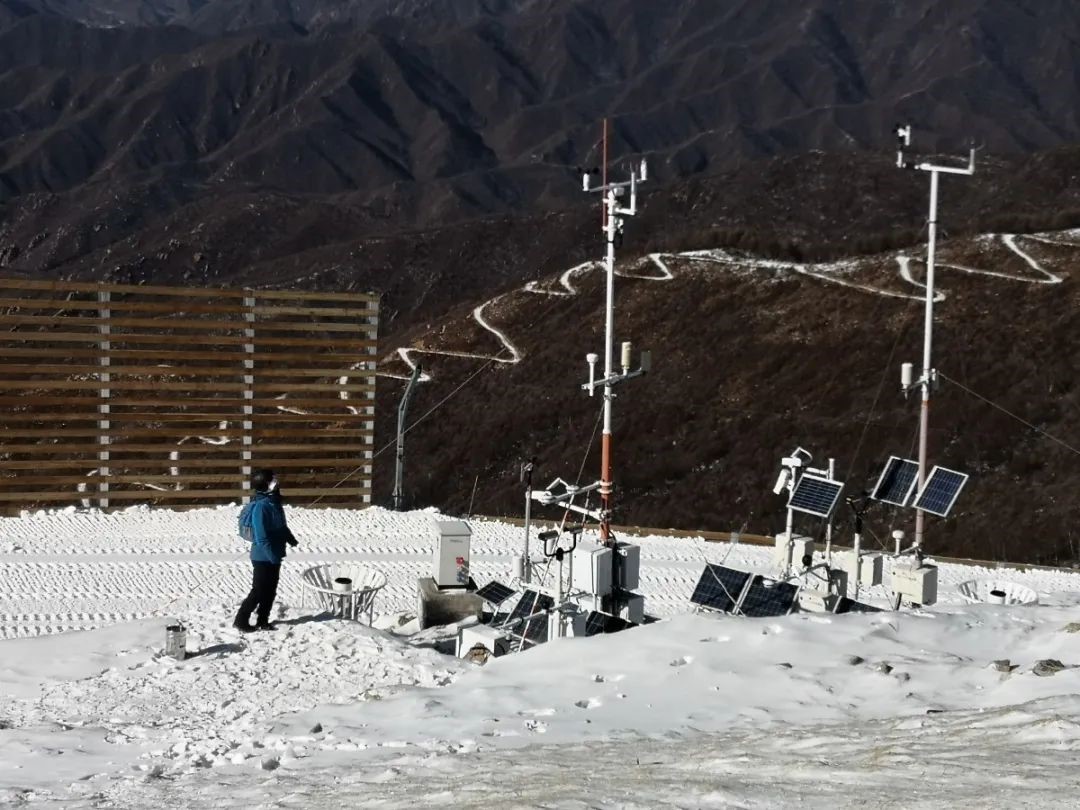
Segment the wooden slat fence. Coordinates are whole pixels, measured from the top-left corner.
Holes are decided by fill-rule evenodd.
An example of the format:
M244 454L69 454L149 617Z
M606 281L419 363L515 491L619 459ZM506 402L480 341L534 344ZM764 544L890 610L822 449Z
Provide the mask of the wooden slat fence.
M246 481L255 467L278 469L289 503L329 506L370 504L373 447L378 299L376 295L102 284L0 279L0 512L38 507L73 505L121 508L140 502L180 507L237 501L247 495Z

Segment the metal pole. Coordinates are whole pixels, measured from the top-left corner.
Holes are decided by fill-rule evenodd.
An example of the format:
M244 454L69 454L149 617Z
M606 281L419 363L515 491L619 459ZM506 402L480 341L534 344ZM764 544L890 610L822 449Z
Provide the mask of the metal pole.
M786 546L786 550L785 563L783 575L785 579L790 576L792 549L793 551L793 524L794 510L789 507L787 510L786 525L785 532L787 541Z
M421 367L418 363L414 368L398 408L398 414L396 446L395 481L393 493L393 507L395 511L402 511L404 504L403 475L404 471L406 420L407 412L415 387L421 375Z
M918 483L919 492L924 487L927 476L927 466L930 394L935 374L931 364L933 313L935 290L936 237L939 179L940 173L970 176L975 172L975 147L970 148L966 167L931 164L927 162L913 164L905 158L904 151L911 143L911 126L897 126L896 132L898 141L897 165L901 168L909 168L929 172L931 177L928 230L928 243L923 360L923 373L918 383L921 389L921 404L919 436ZM916 507L916 522L913 548L921 548L924 535L925 513ZM906 383L905 391L910 390L910 384Z
M559 557L558 562L557 584L554 615L555 619L555 637L560 638L565 637L565 630L562 620L563 613L561 609L564 601L563 570L563 563L564 557Z
M827 565L831 565L831 550L833 526L833 522L832 513L829 514L826 526L826 541L825 556ZM835 480L835 459L830 457L828 467L829 480Z
M532 479L533 463L529 462L526 466L525 471L526 480L524 542L522 561L522 579L527 584L531 583L531 569L529 545L531 521Z
M919 439L918 471L918 487L920 492L926 481L927 469L929 414L932 370L931 362L934 293L936 235L939 177L939 171L931 170L927 267L923 359L923 372L921 384L921 405ZM914 547L921 547L924 534L925 514L923 510L917 508Z
M614 335L614 293L615 241L617 233L617 198L613 189L606 193L607 220L606 225L607 246L606 261L606 296L604 374L605 379L604 396L600 495L602 514L600 529L600 540L610 546L610 523L612 504L611 456L612 452L612 405L613 393L611 381L612 374Z
M609 123L607 118L603 118L602 141L602 172L601 181L602 187L606 187L608 182L608 133ZM609 212L606 203L601 206L602 212L602 228L606 228L607 226Z
M853 552L855 561L854 572L854 599L857 601L859 597L861 574L861 543L862 521L861 516L856 516L856 528L853 538Z

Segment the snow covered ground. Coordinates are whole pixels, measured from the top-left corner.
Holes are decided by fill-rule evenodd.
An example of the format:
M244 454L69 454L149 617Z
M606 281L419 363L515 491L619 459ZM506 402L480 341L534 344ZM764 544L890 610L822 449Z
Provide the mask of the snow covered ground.
M66 512L0 520L0 657L0 802L96 807L374 807L473 806L616 807L1080 807L1080 724L1080 575L1053 571L1006 572L942 566L939 605L925 611L823 617L806 614L766 621L689 614L688 598L705 561L769 571L771 550L664 537L642 538L642 588L650 611L668 620L614 636L563 640L477 668L394 633L322 617L299 605L299 571L318 562L355 559L387 573L388 584L376 607L386 628L414 606L415 579L430 568L429 512L289 510L301 548L286 561L279 632L242 637L227 626L251 571L235 531L235 509L170 512L136 508L123 513ZM495 522L474 521L475 579L505 576L522 530ZM963 605L954 587L962 581L993 575L1037 590L1041 605L1017 608ZM165 619L178 616L189 625L188 661L162 657ZM1067 669L1043 677L1033 671L1041 659L1058 659Z

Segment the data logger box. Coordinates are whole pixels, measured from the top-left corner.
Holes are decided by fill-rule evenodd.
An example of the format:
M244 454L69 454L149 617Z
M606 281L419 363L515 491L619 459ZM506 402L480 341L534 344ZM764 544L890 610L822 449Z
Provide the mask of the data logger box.
M938 574L938 567L925 564L919 567L897 563L893 566L891 577L891 586L894 593L900 595L913 603L921 605L933 605L937 600Z
M612 550L608 547L581 542L573 552L573 569L572 584L573 590L596 596L608 596L612 590Z
M861 553L857 560L854 552L843 554L843 568L847 573L851 582L858 581L860 587L870 587L880 585L883 580L883 558L881 554L875 553Z
M633 624L641 624L644 620L644 611L645 597L640 594L632 593L630 594L624 594L619 597L619 610L618 617Z
M483 647L493 657L498 657L510 652L511 647L509 639L497 629L485 624L476 624L470 626L462 627L459 631L457 654L459 658L464 658L477 647Z
M640 546L623 542L617 542L615 548L615 586L620 589L630 591L634 590L639 587L640 569Z
M432 530L435 547L433 563L433 578L438 588L466 588L470 580L469 562L470 558L471 530L466 522L458 520L432 521Z
M797 569L802 569L802 560L807 556L812 557L814 552L814 542L812 538L806 536L794 534L789 548L788 533L780 533L775 536L775 545L774 558L777 565L782 568L790 566Z
M807 612L824 613L832 613L839 597L825 590L809 589L800 589L798 596L798 604L800 609Z

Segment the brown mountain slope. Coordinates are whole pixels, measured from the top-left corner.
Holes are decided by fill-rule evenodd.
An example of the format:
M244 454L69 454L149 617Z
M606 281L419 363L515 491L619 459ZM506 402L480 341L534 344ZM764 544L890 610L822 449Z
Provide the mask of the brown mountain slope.
M630 261L620 270L636 278L619 278L618 336L654 351L654 372L619 389L615 425L619 520L643 525L773 532L783 529L783 500L770 492L780 457L802 444L822 463L832 454L850 495L870 486L888 455L913 456L918 404L899 395L898 363L921 359L922 305L919 287L903 280L892 254L831 266L762 264L747 255L729 254L729 261L661 256L673 279L652 259ZM943 247L939 284L949 297L937 308L935 364L946 377L932 405L931 460L973 475L950 519L931 519L927 542L931 552L1034 562L1076 561L1080 541L1070 526L1075 522L1078 450L1068 450L1019 420L1080 446L1080 400L1074 339L1080 320L1076 283L1080 259L1080 235L1072 232L1031 237L954 240ZM549 277L537 291L510 291L484 308L483 318L506 335L523 358L517 365L414 353L435 379L421 387L412 412L416 419L448 396L452 398L409 434L407 483L414 502L482 513L520 514L522 493L516 477L520 461L536 456L542 483L558 475L575 481L585 459L584 481L596 480L599 462L593 433L600 403L578 389L587 374L584 354L602 349L602 275L594 269L571 277L577 296ZM465 350L507 361L512 355L494 334L478 326L465 309L458 317L436 323L408 343L429 350ZM890 527L911 529L911 514L879 507L870 523L871 537L888 543ZM381 439L392 442L392 406L402 384L380 377ZM383 499L392 479L392 448L377 469ZM406 373L406 366L389 352L383 373ZM820 532L820 525L804 516L800 530ZM964 387L1021 417L1011 418ZM1028 258L1062 280L1058 283L1032 266ZM954 270L950 265L989 271L992 275ZM914 279L922 279L922 264L914 263Z

